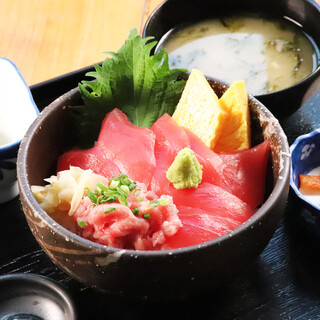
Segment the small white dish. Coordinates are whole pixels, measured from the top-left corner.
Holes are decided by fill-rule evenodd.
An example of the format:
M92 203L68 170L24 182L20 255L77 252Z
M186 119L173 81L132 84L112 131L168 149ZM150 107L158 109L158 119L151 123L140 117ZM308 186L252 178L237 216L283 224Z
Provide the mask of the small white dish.
M29 88L14 63L5 58L0 58L0 203L6 202L16 197L19 193L16 174L16 162L17 152L21 141L27 130L39 113L39 111L35 104Z

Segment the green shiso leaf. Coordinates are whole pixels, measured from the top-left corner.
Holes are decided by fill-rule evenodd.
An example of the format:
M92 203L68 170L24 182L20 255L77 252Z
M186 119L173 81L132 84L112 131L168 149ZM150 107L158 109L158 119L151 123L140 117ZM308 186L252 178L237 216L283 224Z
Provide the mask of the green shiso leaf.
M172 115L179 100L185 85L185 80L178 80L179 76L188 71L184 69L169 69L167 52L163 50L151 56L151 50L156 46L156 41L151 41L153 37L142 38L134 28L130 33L128 39L118 52L107 52L111 57L106 58L102 65L95 65L95 71L87 73L86 76L93 77L94 81L82 81L78 86L84 105L70 107L75 126L75 133L82 147L88 147L97 139L101 124L106 114L114 108L119 108L126 114L131 122L135 125L148 128L160 117L165 113Z

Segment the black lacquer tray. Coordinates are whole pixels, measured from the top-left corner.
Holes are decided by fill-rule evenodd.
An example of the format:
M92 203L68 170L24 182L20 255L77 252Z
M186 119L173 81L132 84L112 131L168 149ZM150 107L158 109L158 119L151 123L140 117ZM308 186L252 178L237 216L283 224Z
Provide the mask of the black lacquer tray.
M37 243L27 225L18 197L10 202L0 205L0 275L19 273L33 273L46 276L57 281L66 289L73 299L76 307L79 319L129 319L133 320L156 319L255 319L320 319L320 239L309 232L301 216L301 210L294 204L294 195L290 193L284 218L270 242L259 258L252 265L248 265L245 272L221 288L217 289L210 293L193 299L189 301L180 301L169 303L157 303L137 302L133 296L125 299L112 298L101 293L92 288L85 287L62 271L53 264ZM309 100L294 114L281 123L291 145L296 137L320 127L320 89L313 97ZM85 79L85 73L93 69L89 67L45 82L31 87L34 99L40 110L59 96L77 85L79 81Z

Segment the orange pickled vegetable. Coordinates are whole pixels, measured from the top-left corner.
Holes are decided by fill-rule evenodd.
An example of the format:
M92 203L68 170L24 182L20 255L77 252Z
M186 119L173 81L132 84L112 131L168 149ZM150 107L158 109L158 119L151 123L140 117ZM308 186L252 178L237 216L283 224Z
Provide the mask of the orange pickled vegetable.
M312 175L301 175L303 174L299 175L300 179L300 187L304 189L315 190L319 190L320 192L320 175L316 176Z

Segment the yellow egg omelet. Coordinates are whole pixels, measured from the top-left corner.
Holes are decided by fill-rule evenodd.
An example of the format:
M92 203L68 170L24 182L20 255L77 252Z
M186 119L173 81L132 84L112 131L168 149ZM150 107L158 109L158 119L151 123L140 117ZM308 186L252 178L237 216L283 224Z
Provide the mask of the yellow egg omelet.
M227 113L228 115L221 134L213 150L216 152L231 152L244 150L250 148L251 131L250 122L250 114L248 106L248 99L244 81L235 81L223 95L219 100L221 105Z
M180 126L187 128L200 138L209 148L214 149L216 143L220 137L226 120L228 115L224 107L222 107L219 100L201 71L193 69L188 79L180 100L172 117L176 122Z

